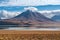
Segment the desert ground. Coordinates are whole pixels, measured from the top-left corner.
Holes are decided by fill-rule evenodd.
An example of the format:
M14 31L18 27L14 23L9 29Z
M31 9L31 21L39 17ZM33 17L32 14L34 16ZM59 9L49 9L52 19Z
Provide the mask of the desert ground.
M43 31L39 31L35 30L36 31L29 30L31 31L25 30L0 30L0 40L60 40L60 31L48 31L50 30L45 31L41 30Z

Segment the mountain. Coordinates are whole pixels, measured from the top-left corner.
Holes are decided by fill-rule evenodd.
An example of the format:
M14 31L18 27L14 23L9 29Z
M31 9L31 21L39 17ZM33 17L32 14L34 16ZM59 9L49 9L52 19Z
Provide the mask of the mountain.
M53 20L60 21L60 15L54 15L56 16L52 17Z
M9 19L0 20L0 25L9 25L7 26L12 25L21 26L22 28L22 26L27 27L31 26L32 27L34 25L36 25L40 24L38 25L43 24L49 23L54 21L46 17L40 13L36 11L31 10L27 10L25 11L19 15L13 18ZM26 25L27 25L28 26L26 26ZM35 27L36 26L34 26L34 27Z
M36 21L41 21L39 22L44 21L54 21L46 17L40 13L35 11L29 10L28 10L15 17L12 19L19 19L17 20L27 21L31 20L31 21L35 20Z

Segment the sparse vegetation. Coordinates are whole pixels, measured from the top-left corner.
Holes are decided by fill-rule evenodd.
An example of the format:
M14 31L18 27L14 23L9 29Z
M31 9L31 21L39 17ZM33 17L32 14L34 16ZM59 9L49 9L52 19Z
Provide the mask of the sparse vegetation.
M1 31L0 32L0 40L60 40L60 32L58 31L52 31L54 32L50 31L15 31L11 30L13 31L3 30Z

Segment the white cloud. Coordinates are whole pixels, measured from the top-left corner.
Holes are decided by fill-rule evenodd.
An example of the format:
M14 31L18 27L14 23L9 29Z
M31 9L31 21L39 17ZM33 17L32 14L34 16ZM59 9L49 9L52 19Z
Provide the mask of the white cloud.
M56 5L60 5L60 0L48 0L48 4Z
M34 12L39 10L38 9L34 7L27 7L29 8L24 8L25 12L26 10L30 10Z
M54 11L39 11L41 14L49 18L51 18L56 15L52 13Z
M0 0L0 5L4 5L8 3L10 1L8 0Z
M49 18L51 18L56 15L60 15L60 10L53 10L47 11L49 10L45 10L43 11L39 11L40 13Z
M0 13L2 16L0 18L3 19L7 19L12 18L20 14L22 12L11 12L3 10L4 11L0 11Z
M0 6L35 6L42 5L46 5L51 4L52 5L56 5L60 4L60 0L8 0L10 1L6 3L8 4L0 4Z

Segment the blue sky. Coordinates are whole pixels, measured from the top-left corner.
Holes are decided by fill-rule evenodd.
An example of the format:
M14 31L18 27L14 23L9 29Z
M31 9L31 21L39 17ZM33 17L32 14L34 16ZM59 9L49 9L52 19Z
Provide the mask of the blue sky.
M0 6L33 6L46 5L60 5L60 0L0 0Z

